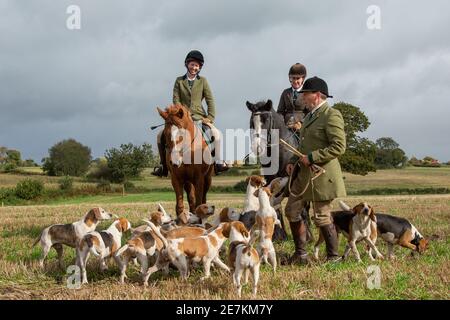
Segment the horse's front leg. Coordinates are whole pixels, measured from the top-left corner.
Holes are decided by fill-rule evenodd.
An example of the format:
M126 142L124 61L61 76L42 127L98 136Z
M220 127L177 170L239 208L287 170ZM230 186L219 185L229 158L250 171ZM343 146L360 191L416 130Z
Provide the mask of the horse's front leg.
M194 185L190 182L185 182L184 187L185 190L187 194L190 211L191 212L195 212L196 196L195 189Z
M203 194L202 199L202 203L206 203L207 201L207 194L211 185L212 179L212 175L211 177L212 171L211 173L207 173L204 180Z
M183 184L174 176L176 175L172 175L171 179L172 181L172 185L174 189L176 196L176 211L177 217L182 213L184 209L183 198Z
M204 197L203 193L204 191L204 180L199 178L195 182L195 207L199 206L200 205L204 203L202 202Z

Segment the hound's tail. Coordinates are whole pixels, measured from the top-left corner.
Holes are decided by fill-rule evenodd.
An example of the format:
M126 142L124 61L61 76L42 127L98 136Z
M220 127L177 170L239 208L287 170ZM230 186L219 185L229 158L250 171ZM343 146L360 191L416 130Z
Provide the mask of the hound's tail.
M35 240L35 241L32 245L31 247L33 248L40 240L41 238L40 236L39 238Z
M126 251L129 247L129 245L127 244L123 246L118 250L116 251L115 256L117 257L122 255L122 253Z
M32 245L31 247L32 249L35 245L36 246L37 243L39 243L42 237L44 231L42 231L40 235L35 241Z
M159 203L158 204L158 211L162 212L164 215L169 216L171 215L168 215L163 206Z
M143 219L143 221L149 225L152 230L160 239L163 243L166 248L168 247L168 243L166 238L162 235L159 229L150 221L146 219Z
M351 209L346 203L341 200L339 202L339 206L340 206L342 210L347 211L351 211Z

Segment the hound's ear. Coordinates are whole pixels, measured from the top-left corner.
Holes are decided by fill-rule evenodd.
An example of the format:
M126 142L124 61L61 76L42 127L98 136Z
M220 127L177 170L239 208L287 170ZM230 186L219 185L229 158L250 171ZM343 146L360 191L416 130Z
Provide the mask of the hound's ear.
M279 178L277 178L275 179L270 182L268 186L271 192L274 193L274 191L278 189L280 185Z
M248 101L246 101L246 105L248 109L252 112L256 111L255 110L255 105L251 103Z
M161 110L158 106L157 109L157 110L161 117L165 120L168 118L168 112L166 111Z
M259 190L261 189L258 189L252 194L256 197L260 196L259 195Z
M227 238L229 238L230 233L231 225L230 223L224 223L222 231L222 234Z
M102 216L101 218L100 208L96 207L98 208L93 208L92 210L94 215L97 220L101 220Z
M205 223L205 229L207 229L207 230L213 227L210 223Z
M197 215L199 217L204 217L205 215L203 211L203 207L204 207L202 203L201 205L197 206L195 210L195 215Z
M247 229L243 223L241 222L242 223L237 223L237 228L241 234L245 237L249 237L249 233Z
M266 103L264 107L265 108L263 109L268 111L272 109L272 104L273 104L271 100L269 99Z
M272 195L271 189L268 187L264 187L264 191L266 192L269 197L273 196Z
M155 212L150 215L150 221L156 225L158 226L162 225L162 220L161 213L159 212Z
M377 220L376 217L375 212L371 206L369 206L370 212L369 216L371 220L375 222L376 224Z
M246 183L247 184L248 184L250 180L250 177L251 176L247 177L245 181Z
M116 220L115 226L119 232L123 232L124 230L122 226L122 224L120 220Z

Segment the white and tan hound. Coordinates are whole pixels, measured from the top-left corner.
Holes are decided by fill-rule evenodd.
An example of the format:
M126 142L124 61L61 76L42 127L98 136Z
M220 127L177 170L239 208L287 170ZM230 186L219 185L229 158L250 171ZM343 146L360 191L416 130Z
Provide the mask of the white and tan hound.
M280 224L275 210L270 203L271 192L268 187L264 187L255 191L255 195L259 200L259 208L255 217L255 223L252 229L252 238L254 237L256 230L259 234L259 240L257 246L257 250L260 257L264 262L270 264L275 272L277 265L276 254L272 240L275 224Z
M99 259L101 271L107 270L107 266L105 260L107 258L113 257L120 268L120 261L115 254L117 250L121 247L121 241L123 233L131 229L131 223L126 218L119 218L111 224L109 228L101 232L94 231L87 233L82 239L77 249L77 263L81 270L82 280L83 285L88 283L86 271L86 267L90 254L91 253Z
M58 224L52 225L44 229L38 239L34 242L33 247L39 242L40 242L43 252L39 263L42 268L44 265L44 261L52 247L57 251L60 267L63 268L63 245L70 246L68 247L76 248L83 237L83 236L89 232L94 231L98 223L102 220L107 220L113 218L112 214L99 207L96 207L88 211L81 220L70 224Z

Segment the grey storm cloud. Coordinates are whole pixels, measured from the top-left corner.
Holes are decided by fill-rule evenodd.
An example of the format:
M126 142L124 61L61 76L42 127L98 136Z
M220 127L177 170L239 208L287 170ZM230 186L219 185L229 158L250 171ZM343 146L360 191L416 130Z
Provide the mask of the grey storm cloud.
M131 2L98 0L57 1L43 0L26 1L0 0L0 145L21 150L24 158L40 160L55 142L71 137L91 147L94 157L103 155L106 149L128 142L156 144L156 132L149 132L149 126L162 123L155 106L165 107L170 104L174 79L185 72L183 62L187 51L196 48L204 53L206 62L202 73L210 82L217 104L217 127L222 130L229 128L248 128L249 115L244 102L272 99L276 108L281 91L288 86L287 75L290 64L301 62L307 66L309 76L318 75L326 80L334 97L331 102L344 101L359 106L369 118L371 126L363 135L373 140L385 136L392 136L411 157L435 156L444 161L450 160L450 150L447 138L450 134L449 120L450 42L444 32L450 28L446 13L450 8L450 2L439 0L429 3L401 1L323 1L319 2L286 0L276 1L177 1L150 1L136 0ZM367 6L377 4L381 11L381 30L369 30L366 26ZM67 7L73 4L79 5L81 12L81 30L66 29Z

